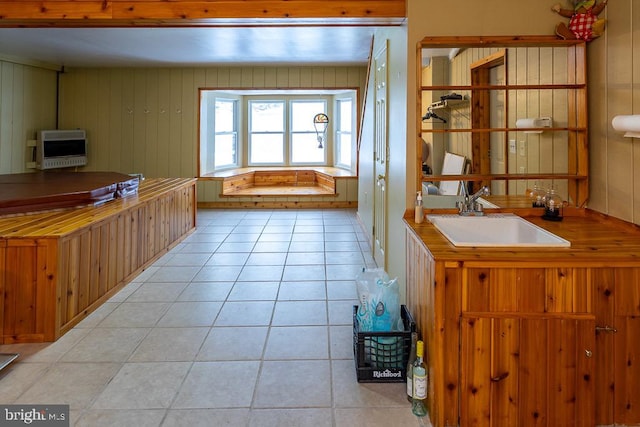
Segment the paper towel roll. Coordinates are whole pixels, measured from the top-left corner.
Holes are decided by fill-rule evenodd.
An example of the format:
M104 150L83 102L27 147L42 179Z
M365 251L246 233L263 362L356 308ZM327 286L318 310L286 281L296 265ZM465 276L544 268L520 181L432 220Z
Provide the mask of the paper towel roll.
M536 119L534 118L524 118L520 119L516 119L516 127L519 128L532 128L537 127L536 124Z
M625 137L633 137L640 138L640 115L618 115L613 118L612 123L613 128L617 131L621 132L625 132Z

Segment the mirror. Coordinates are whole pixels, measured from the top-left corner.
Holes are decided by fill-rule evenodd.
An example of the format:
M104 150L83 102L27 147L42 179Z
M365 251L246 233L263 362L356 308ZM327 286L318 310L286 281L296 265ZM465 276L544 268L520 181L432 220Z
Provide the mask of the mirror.
M420 81L419 155L421 175L420 180L438 188L456 176L445 177L442 169L445 157L449 152L467 159L467 166L457 180L464 180L470 192L488 185L494 200L525 207L528 191L536 186L543 189L552 188L571 205L580 206L586 203L588 171L586 147L586 89L584 55L584 43L573 41L568 42L544 36L525 39L512 37L496 38L427 38L419 45Z

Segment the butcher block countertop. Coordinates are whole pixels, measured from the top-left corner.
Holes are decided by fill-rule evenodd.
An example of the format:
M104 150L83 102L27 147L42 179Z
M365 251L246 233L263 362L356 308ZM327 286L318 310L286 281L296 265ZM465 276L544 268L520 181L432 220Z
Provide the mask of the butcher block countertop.
M543 262L547 265L574 263L587 263L591 266L612 266L632 263L640 265L640 228L635 225L603 215L588 209L572 209L566 213L562 221L556 222L543 220L535 209L527 209L520 211L514 209L514 213L554 234L571 242L571 247L457 247L452 244L426 219L420 224L415 223L412 210L406 212L404 220L407 225L425 244L436 261L470 262L474 261L535 262ZM429 213L453 213L445 210L434 211Z

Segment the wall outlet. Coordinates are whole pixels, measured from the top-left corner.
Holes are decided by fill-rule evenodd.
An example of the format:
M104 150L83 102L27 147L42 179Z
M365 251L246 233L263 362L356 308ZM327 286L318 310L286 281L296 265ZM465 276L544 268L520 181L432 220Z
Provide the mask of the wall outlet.
M509 140L509 153L512 154L516 154L517 150L516 145L516 140Z
M524 157L525 155L526 157L526 148L525 141L519 141L519 155Z
M36 162L27 162L26 164L26 168L29 169L35 169L36 167Z
M526 167L524 166L520 166L519 169L519 173L521 174L525 174L526 172Z

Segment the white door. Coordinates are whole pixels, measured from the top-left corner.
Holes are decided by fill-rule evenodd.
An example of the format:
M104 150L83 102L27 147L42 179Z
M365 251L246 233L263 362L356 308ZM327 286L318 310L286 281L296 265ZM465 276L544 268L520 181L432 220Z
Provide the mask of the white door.
M387 163L388 151L387 116L387 49L385 40L384 47L374 56L375 78L375 96L374 153L374 199L373 224L374 258L379 268L386 268L386 259L385 255L387 230L386 217L386 191L388 167Z

